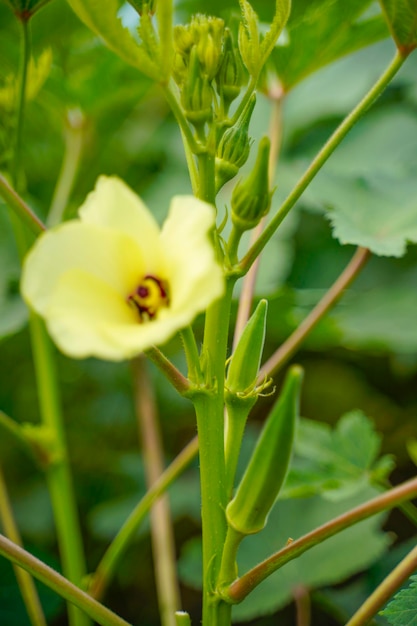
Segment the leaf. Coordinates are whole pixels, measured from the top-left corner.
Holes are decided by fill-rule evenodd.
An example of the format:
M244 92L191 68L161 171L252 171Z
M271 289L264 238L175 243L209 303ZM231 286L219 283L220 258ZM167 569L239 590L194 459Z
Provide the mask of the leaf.
M417 626L417 576L415 575L410 578L411 583L408 588L401 590L380 614L387 618L389 622L392 626Z
M381 5L390 29L392 35L400 52L405 56L417 47L417 5L415 0L380 0Z
M344 415L338 422L334 430L327 424L305 419L301 420L295 442L294 457L287 480L281 493L280 498L306 496L320 493L327 499L336 501L349 497L372 484L372 480L392 470L392 462L390 457L384 457L377 462L382 437L375 432L372 422L360 411L353 411Z
M290 17L287 26L287 37L283 40L282 45L275 48L272 54L273 65L283 87L287 91L309 74L339 58L386 37L388 33L381 14L366 13L373 0L351 0L347 3L343 0L294 0Z
M49 75L52 63L52 52L50 48L46 48L40 55L36 61L31 57L28 67L28 72L26 92L26 100L32 100L36 97ZM18 79L15 75L11 74L5 77L5 85L0 88L0 106L11 112L17 100L18 84Z
M120 56L127 63L139 69L142 73L155 80L160 78L158 69L139 44L133 38L127 29L123 27L121 21L117 16L118 8L118 0L108 0L104 3L100 0L67 0L70 6L78 16L93 32L102 37L110 49Z
M303 197L305 203L315 207L328 209L328 217L333 227L333 235L343 244L353 244L367 247L377 255L401 257L405 254L408 242L417 242L417 181L414 174L417 163L417 153L415 149L417 138L417 120L406 109L393 108L388 111L383 110L361 121L352 131L314 180ZM299 163L299 169L305 169L305 164Z
M385 516L379 515L354 526L320 544L289 563L266 579L240 604L233 607L233 616L235 621L246 621L275 611L292 600L294 590L300 585L313 589L341 582L351 575L367 567L382 555L389 543L388 536L378 530ZM375 495L376 491L368 488L345 502L329 502L318 496L306 499L278 501L271 513L265 530L257 535L248 538L242 543L238 557L239 573L243 573L285 545L289 537L295 539ZM201 586L201 549L199 540L193 540L187 544L180 560L180 574L183 581L192 587Z
M276 8L274 17L270 28L266 34L261 44L262 63L265 63L272 51L289 17L291 8L291 0L276 0Z

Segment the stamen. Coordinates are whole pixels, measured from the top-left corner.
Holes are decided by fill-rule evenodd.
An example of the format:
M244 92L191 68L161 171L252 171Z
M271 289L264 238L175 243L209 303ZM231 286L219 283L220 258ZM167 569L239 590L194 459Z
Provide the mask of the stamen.
M169 287L167 282L151 275L147 275L142 280L134 292L128 296L127 301L136 308L141 322L150 321L155 318L160 308L169 306Z

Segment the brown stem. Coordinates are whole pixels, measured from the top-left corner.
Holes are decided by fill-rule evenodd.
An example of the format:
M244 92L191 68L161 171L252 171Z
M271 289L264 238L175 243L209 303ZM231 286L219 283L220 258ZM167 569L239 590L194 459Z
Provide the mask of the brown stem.
M378 612L408 578L412 574L417 570L417 545L394 569L383 581L346 624L346 626L365 626Z
M370 251L366 248L358 247L355 253L348 264L324 296L304 320L290 336L260 369L258 381L263 381L267 377L278 371L291 357L297 350L308 335L318 323L328 312L333 307L343 294L344 290L351 284L360 272L370 257Z
M175 546L170 508L168 496L165 494L153 505L150 513L152 542L155 566L156 581L162 626L176 626L175 612L180 608L180 596L175 564ZM160 434L155 400L145 359L141 356L133 361L134 388L136 412L141 434L143 455L148 488L152 487L164 472L164 456Z
M296 621L297 626L310 626L311 620L311 603L309 590L303 585L300 585L293 589L293 594L296 610Z
M404 501L417 497L417 478L413 478L388 492L382 494L342 515L326 523L289 544L250 570L230 585L226 593L227 599L234 603L240 602L257 586L266 578L274 572L309 549L351 526L387 509L393 508Z

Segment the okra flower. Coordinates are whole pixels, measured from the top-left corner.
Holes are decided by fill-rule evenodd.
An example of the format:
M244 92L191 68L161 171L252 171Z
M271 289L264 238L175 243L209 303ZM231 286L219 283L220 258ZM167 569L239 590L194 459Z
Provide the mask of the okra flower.
M96 186L79 210L79 219L67 222L47 232L40 237L26 258L21 285L23 295L28 304L45 319L49 333L63 353L76 358L91 356L112 360L120 360L134 356L155 344L163 344L223 293L223 276L208 235L216 220L213 207L191 196L176 196L172 200L168 217L161 229L140 199L119 178L100 177Z

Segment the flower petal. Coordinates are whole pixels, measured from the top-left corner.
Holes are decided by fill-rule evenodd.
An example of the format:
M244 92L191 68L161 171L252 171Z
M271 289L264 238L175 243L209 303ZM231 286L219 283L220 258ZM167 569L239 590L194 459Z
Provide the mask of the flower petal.
M78 221L71 221L50 230L39 238L25 260L21 287L24 298L38 312L44 315L59 278L70 270L78 268L102 280L125 297L135 288L137 281L144 274L144 262L140 251L135 242L126 235L89 224L84 224Z
M161 240L169 270L168 279L170 283L172 296L171 308L173 313L193 310L193 317L206 308L209 304L222 295L224 288L224 278L223 273L215 258L215 252L208 235L215 222L215 212L212 206L191 196L176 196L172 200L168 217L164 224L161 234Z
M160 271L158 263L161 259L159 244L160 229L155 219L142 201L123 181L116 177L100 176L93 191L88 196L79 210L80 217L83 222L106 227L126 234L136 240L143 253L146 264L146 270L151 273Z
M55 342L65 354L77 358L91 356L116 361L132 357L156 344L162 344L175 334L180 329L191 321L190 315L168 315L163 319L141 323L136 312L115 290L95 276L91 275L80 270L70 270L64 274L58 282L45 313L48 329Z

